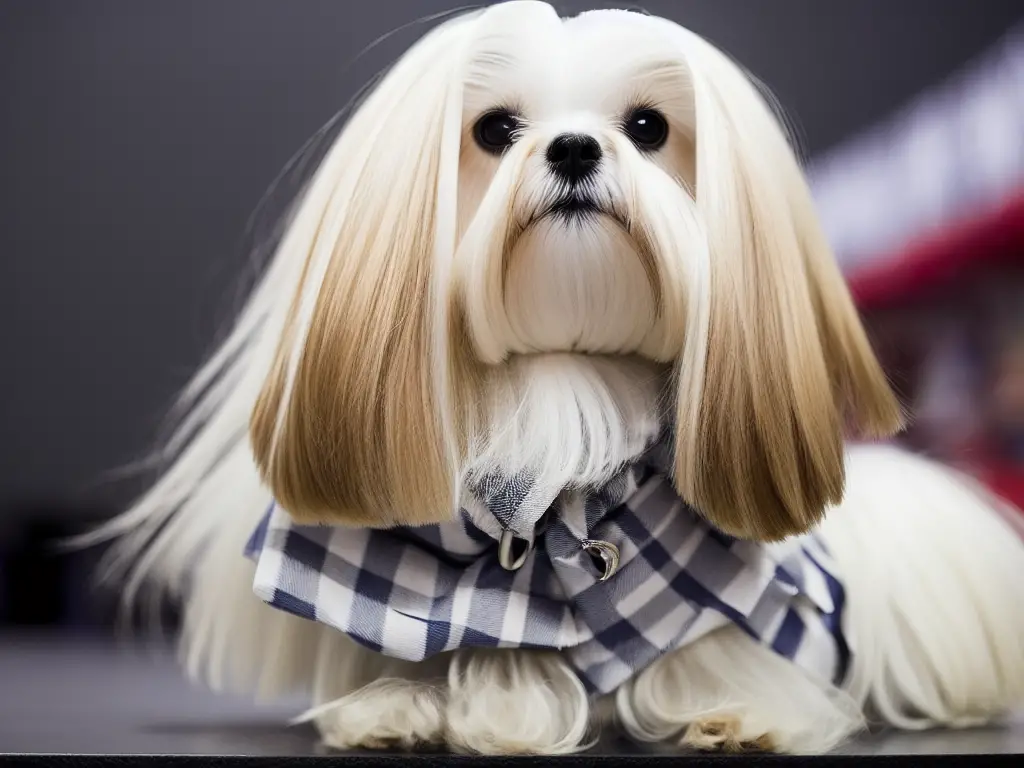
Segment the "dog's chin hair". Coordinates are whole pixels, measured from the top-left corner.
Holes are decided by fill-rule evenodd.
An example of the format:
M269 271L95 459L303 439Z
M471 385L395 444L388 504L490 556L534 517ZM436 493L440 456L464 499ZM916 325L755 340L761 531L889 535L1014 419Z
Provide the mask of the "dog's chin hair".
M663 366L635 357L613 357L560 353L513 356L505 365L491 367L485 377L480 428L466 473L468 477L495 476L511 477L523 473L534 479L538 493L599 485L611 478L619 469L649 446L659 432L666 375Z
M552 212L533 223L518 237L507 256L508 267L504 295L510 337L503 341L513 353L562 350L601 354L626 354L645 351L658 330L657 300L652 285L652 265L646 265L642 250L620 222L610 215L592 210Z

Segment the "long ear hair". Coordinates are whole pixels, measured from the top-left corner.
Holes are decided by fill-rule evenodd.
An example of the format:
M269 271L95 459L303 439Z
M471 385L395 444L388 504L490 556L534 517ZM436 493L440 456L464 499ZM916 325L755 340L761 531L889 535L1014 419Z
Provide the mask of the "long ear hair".
M478 12L447 22L423 38L400 59L353 116L315 176L277 256L304 262L304 272L271 370L252 414L250 434L257 465L275 498L299 521L381 527L442 521L453 515L461 440L457 415L452 406L451 358L459 352L449 349L447 327L447 269L455 247L457 177L462 118L462 62Z
M675 441L675 480L678 490L724 532L746 538L773 540L809 530L844 493L844 429L849 428L863 437L884 437L901 428L902 412L871 349L843 279L819 225L803 173L773 111L747 76L723 54L689 31L659 20L679 44L693 96L696 125L696 209L707 239L707 277L694 306L703 307L703 317L692 325L678 373L680 393Z

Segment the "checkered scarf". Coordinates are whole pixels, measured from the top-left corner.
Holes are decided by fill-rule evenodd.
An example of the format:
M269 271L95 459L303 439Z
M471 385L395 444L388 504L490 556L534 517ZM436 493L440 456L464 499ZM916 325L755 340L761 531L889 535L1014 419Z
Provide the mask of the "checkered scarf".
M850 653L841 625L845 593L820 539L812 534L769 546L736 540L719 533L677 495L667 477L664 450L655 447L602 488L562 492L520 546L528 551L521 567L509 571L498 562L498 539L519 512L515 501L528 495L529 482L483 483L450 523L382 530L296 525L279 506L272 505L245 549L256 562L255 595L276 608L334 627L372 650L415 662L445 651L469 647L561 649L592 694L609 693L660 656L731 623L818 678L840 684L846 675ZM613 543L620 555L617 570L605 581L603 567L587 552L586 541Z

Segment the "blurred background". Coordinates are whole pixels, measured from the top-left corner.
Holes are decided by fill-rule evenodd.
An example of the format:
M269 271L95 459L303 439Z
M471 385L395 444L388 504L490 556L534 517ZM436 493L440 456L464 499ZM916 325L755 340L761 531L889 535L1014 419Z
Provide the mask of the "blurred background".
M378 37L423 16L456 7L456 0L88 0L0 0L0 357L5 369L0 392L0 625L104 630L111 625L110 598L89 588L96 552L61 554L52 544L124 508L148 477L124 473L156 446L167 408L237 308L253 272L252 255L295 187L281 184L257 217L252 216L285 163L360 87L422 32L423 26L405 29L358 57ZM1015 0L646 0L645 9L685 24L738 58L774 91L795 124L825 224L894 382L916 417L905 442L970 469L1006 497L1024 503L1024 5ZM567 13L621 3L556 2Z

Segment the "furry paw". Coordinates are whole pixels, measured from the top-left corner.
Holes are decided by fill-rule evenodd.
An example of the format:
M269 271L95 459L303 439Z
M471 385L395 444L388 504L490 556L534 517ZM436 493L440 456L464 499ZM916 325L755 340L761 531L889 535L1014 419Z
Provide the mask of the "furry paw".
M444 746L443 724L445 703L443 691L424 683L395 680L380 680L315 711L305 718L314 720L325 746L342 750L360 749L381 750L419 750L437 748Z
M770 734L753 735L744 733L740 719L732 716L723 715L699 719L688 726L680 742L681 746L703 751L734 753L749 752L770 752L775 751L774 741Z
M446 724L446 738L449 748L458 753L486 755L550 755L573 753L585 748L589 722L588 699L582 685L557 654L513 651L457 652L451 663Z

